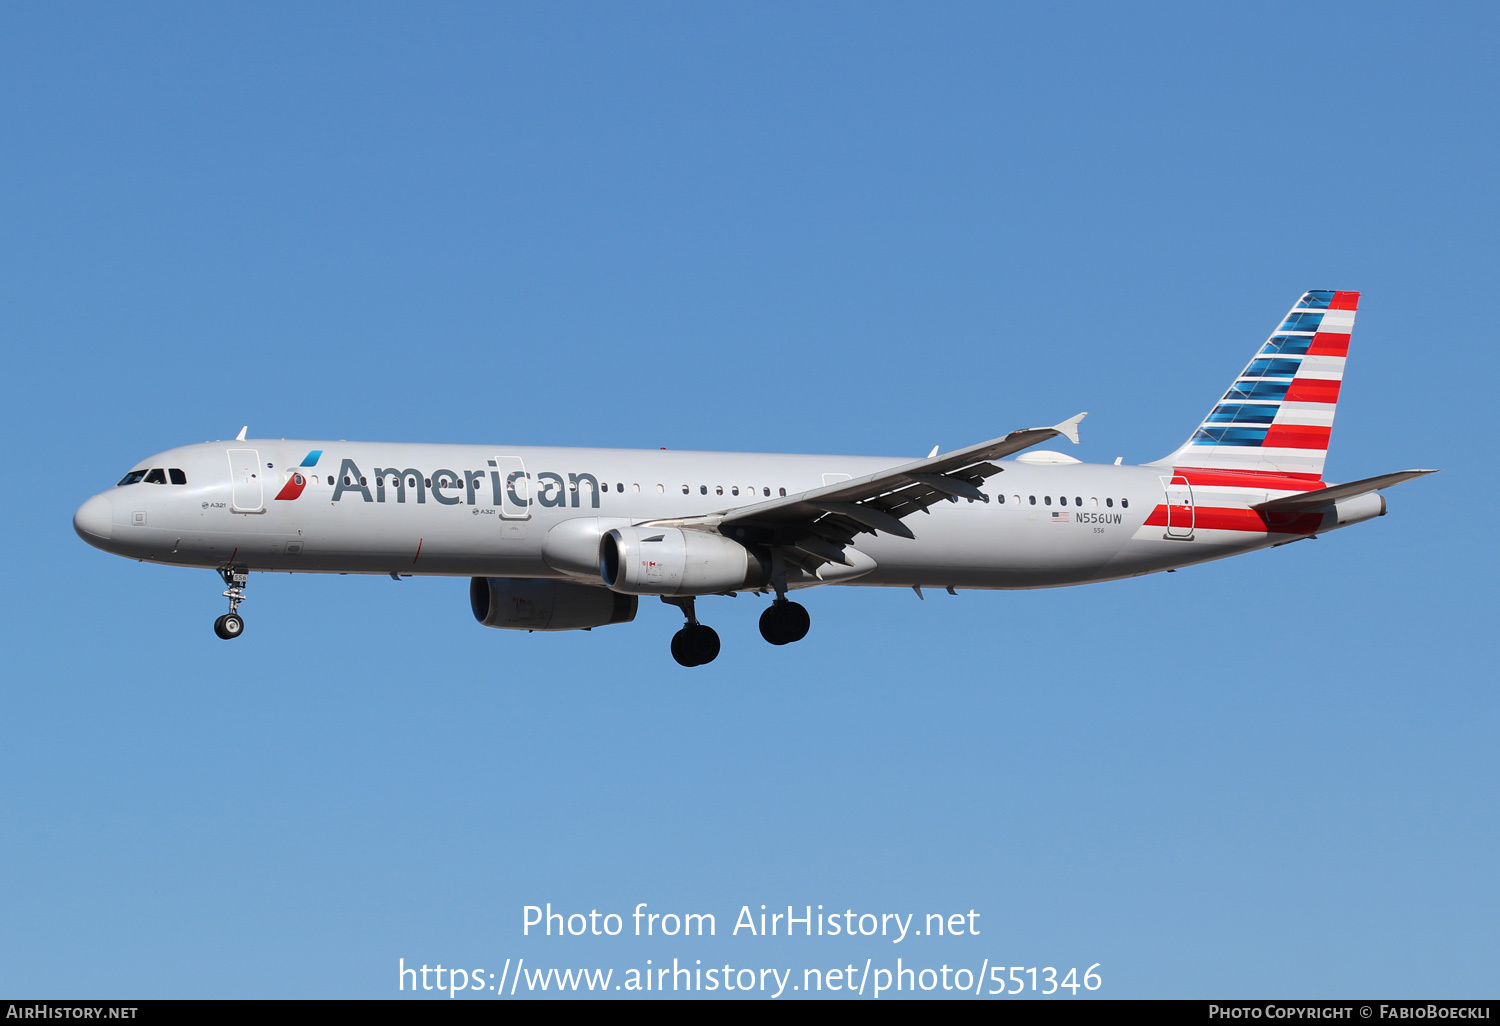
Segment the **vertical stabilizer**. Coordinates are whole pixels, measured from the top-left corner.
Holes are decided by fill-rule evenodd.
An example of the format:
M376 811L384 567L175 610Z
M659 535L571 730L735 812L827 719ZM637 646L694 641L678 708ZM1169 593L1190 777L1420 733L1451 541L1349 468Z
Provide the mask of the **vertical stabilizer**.
M1359 292L1313 290L1304 294L1186 443L1155 466L1265 472L1321 480L1359 296Z

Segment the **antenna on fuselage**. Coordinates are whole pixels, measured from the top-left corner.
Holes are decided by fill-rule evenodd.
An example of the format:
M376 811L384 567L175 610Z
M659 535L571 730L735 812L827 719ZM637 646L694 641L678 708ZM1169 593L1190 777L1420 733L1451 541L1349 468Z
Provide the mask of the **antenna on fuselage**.
M248 428L247 424L240 429L239 433L235 436L235 440L241 441L245 440Z

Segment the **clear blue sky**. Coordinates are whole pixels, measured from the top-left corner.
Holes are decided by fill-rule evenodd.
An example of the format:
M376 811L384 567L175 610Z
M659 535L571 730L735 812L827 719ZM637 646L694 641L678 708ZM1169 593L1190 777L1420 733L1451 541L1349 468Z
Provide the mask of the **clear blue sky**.
M0 596L0 993L13 996L390 996L406 964L640 967L672 958L738 966L933 965L1102 966L1105 996L1494 996L1500 976L1495 554L1496 11L1493 5L361 5L9 4L0 15L0 418L13 451ZM1445 473L1391 491L1389 517L1313 541L1165 576L1052 592L943 594L837 589L806 594L814 631L785 650L759 641L757 598L701 602L725 649L711 667L682 671L666 654L677 611L645 601L636 624L573 635L516 635L475 625L463 581L284 576L253 579L242 641L213 637L221 587L213 573L134 564L86 547L71 531L72 510L150 452L237 432L261 436L921 455L1088 410L1079 457L1143 463L1176 448L1302 289L1364 292L1327 472L1335 480L1425 466ZM725 937L741 904L903 913L979 911L981 936L907 941ZM714 912L721 935L709 941L522 938L521 906L549 902L565 910Z

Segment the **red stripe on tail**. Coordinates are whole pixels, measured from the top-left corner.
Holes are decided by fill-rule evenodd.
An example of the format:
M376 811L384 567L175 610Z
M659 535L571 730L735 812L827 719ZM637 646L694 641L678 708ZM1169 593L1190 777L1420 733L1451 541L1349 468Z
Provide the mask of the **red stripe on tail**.
M1293 425L1284 425L1272 424L1261 446L1269 447L1327 450L1331 429L1327 426Z
M1341 384L1340 380L1313 378L1297 378L1292 381L1284 400L1286 402L1302 402L1337 403Z
M1346 333L1320 332L1313 335L1310 347L1306 355L1311 356L1347 356L1351 335Z

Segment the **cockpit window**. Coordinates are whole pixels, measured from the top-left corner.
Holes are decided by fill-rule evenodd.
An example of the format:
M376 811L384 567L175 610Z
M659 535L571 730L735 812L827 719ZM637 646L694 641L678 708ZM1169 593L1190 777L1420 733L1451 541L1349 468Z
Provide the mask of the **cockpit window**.
M138 483L144 479L147 473L145 470L137 470L129 473L122 479L118 482L118 486L123 486Z
M170 477L170 480L173 485L184 485L187 483L185 474L181 469L175 468L170 468L168 472Z
M159 468L154 468L147 473L144 479L145 483L162 484L166 484L166 479L164 470Z

